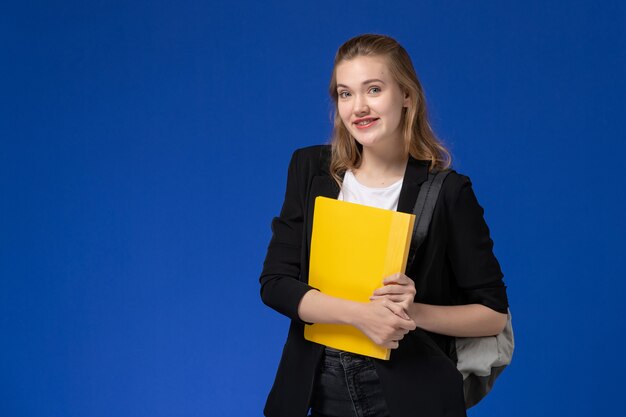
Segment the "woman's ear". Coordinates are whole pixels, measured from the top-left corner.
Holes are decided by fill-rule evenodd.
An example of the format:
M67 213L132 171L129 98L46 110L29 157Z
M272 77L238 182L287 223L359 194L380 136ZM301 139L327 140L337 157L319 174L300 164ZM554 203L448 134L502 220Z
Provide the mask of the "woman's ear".
M405 91L404 94L403 108L404 107L410 107L411 102L410 97L410 96L409 92Z

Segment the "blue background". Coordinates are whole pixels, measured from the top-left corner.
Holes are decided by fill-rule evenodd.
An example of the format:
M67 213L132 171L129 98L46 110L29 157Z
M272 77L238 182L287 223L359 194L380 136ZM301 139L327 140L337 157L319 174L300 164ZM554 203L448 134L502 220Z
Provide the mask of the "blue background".
M406 1L226 2L180 1L25 1L0 5L0 416L259 416L273 379L289 321L260 303L258 280L270 233L270 221L280 210L290 153L297 147L326 142L330 131L328 84L335 50L345 39L364 32L386 33L398 39L410 53L425 88L435 130L452 149L456 169L471 177L488 221L509 290L517 341L515 360L487 399L468 414L472 416L613 415L623 409L625 308L621 298L626 288L624 193L626 82L626 2L614 1Z

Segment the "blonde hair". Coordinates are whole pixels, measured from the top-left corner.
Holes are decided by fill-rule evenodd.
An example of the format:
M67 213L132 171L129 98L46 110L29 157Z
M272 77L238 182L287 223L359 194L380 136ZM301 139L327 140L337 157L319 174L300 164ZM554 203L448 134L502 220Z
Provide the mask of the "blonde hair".
M451 154L436 136L428 122L426 102L424 93L409 56L405 49L394 39L388 36L373 34L365 34L352 38L339 47L335 57L329 89L329 93L334 102L334 123L331 139L331 150L330 173L339 186L341 183L341 176L346 170L358 168L361 163L362 146L355 140L344 125L338 113L338 98L336 72L337 66L341 63L359 56L380 56L386 58L389 70L401 89L409 95L410 105L404 109L402 121L403 125L402 129L405 148L405 152L416 159L430 160L430 170L440 170L449 168L451 164Z

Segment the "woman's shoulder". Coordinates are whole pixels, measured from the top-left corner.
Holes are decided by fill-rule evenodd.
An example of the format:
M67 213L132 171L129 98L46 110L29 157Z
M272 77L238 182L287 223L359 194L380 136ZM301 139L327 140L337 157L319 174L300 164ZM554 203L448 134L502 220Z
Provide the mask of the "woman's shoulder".
M291 158L291 164L298 172L311 174L313 173L317 173L325 167L327 167L330 160L331 150L331 145L313 145L310 146L299 148L294 151Z
M453 169L449 169L448 174L443 184L442 189L448 191L448 192L453 191L457 191L466 186L471 186L471 181L469 177L461 173L460 173Z
M296 149L293 153L293 156L298 158L300 160L319 159L323 157L329 156L331 151L331 146L326 144L320 144L318 145L313 145Z
M460 173L455 170L451 169L448 174L442 186L440 198L444 201L446 207L450 210L454 211L467 208L468 206L473 207L480 207L473 189L472 181L469 176Z

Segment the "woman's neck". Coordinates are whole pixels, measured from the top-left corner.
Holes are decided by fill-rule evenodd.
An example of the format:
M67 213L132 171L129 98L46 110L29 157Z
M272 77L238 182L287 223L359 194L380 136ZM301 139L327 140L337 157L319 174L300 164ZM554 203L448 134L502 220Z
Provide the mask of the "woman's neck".
M383 187L391 184L404 177L408 156L404 151L402 146L397 146L384 150L374 149L367 147L363 147L361 163L358 169L354 170L355 177L364 185L372 187Z

